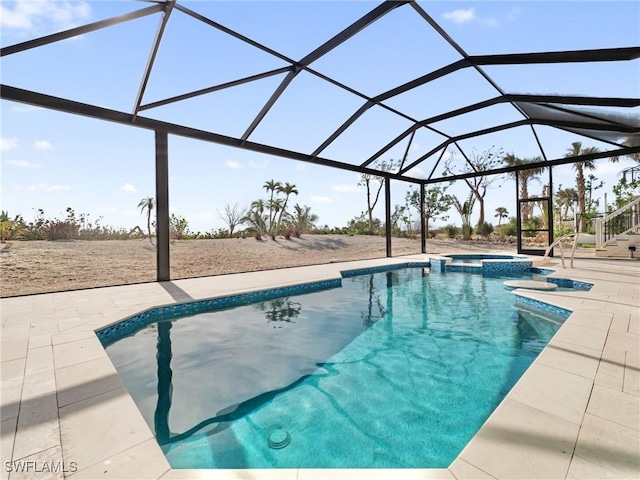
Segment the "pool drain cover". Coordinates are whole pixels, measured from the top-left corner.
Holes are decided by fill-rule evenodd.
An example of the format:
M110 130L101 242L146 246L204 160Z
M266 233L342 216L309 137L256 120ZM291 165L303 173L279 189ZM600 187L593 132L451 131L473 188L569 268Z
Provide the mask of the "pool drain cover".
M267 443L270 448L275 449L280 449L285 447L291 442L291 438L290 434L279 425L271 425L267 430Z

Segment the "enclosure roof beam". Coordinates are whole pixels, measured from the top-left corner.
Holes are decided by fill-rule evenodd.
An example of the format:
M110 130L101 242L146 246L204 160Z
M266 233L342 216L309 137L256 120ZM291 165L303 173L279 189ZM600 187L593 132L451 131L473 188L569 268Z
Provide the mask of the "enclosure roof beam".
M630 147L609 151L582 155L532 163L518 165L494 169L490 171L476 172L471 172L422 181L427 184L447 182L480 176L494 175L538 168L545 168L554 166L595 160L617 156L622 156L636 153L640 153L640 146Z
M175 8L229 35L282 60L293 66L297 66L309 73L367 101L373 101L370 97L340 82L317 71L306 65L302 65L290 58L280 53L242 35L212 20L185 7L180 4L176 4ZM418 121L409 116L384 104L373 102L381 107L393 113L413 122ZM289 71L290 67L286 67L284 71Z
M403 174L420 163L441 148L457 141L493 133L504 130L526 125L542 125L561 128L569 128L586 129L618 132L623 133L636 133L640 132L640 127L622 127L610 125L597 125L590 123L559 120L537 119L523 119L523 120L495 126L489 128L466 133L449 139L442 144L416 160L398 173Z
M365 112L375 104L371 101L367 101L349 118L335 131L312 153L312 156L317 156L325 149L334 141Z
M391 11L409 2L411 0L386 0L336 35L332 38L300 60L299 64L303 66L307 66L314 62L352 37Z
M365 161L361 166L365 166L371 163L393 147L409 134L421 127L444 120L468 113L501 103L516 102L539 103L539 102L558 103L570 105L604 106L621 107L635 107L640 106L640 99L632 98L598 97L565 96L553 95L508 94L507 94L500 96L463 107L441 114L422 120L399 135ZM443 136L450 138L447 134Z
M591 123L595 126L606 124L611 125L622 127L626 127L630 126L630 124L601 116L591 113L582 112L566 108L560 107L560 106L541 103L536 105L542 106L541 107L569 114L576 117L580 117L602 123Z
M568 104L595 106L632 107L640 106L640 99L632 98L598 97L565 96L551 95L506 94L497 97L470 105L425 119L403 132L364 162L361 166L365 166L374 161L412 132L423 126L441 121L478 110L501 103L514 102L523 102L541 104L537 102L544 102ZM544 153L534 129L534 134L544 156ZM540 104L545 107L554 108L554 106ZM567 109L568 112L577 113Z
M374 161L386 152L396 145L406 137L414 132L422 126L420 123L416 123L407 129L382 148L368 159L360 165L363 167L365 167Z
M27 41L6 47L0 49L0 57L17 53L34 48L46 45L85 34L108 27L163 11L164 9L164 4L157 4L145 8L128 13L67 30Z
M300 71L300 68L296 67L292 67L286 77L282 81L257 115L244 133L241 138L244 142L250 136L267 114L276 102L278 99Z
M148 61L147 62L135 101L133 111L134 120L138 113L151 73L155 60L166 26L168 22L176 0L168 0L165 4L164 13L157 31L154 40Z
M435 171L439 165L446 151L446 148L443 148L440 155L434 165L428 177L429 181L432 178Z
M142 111L162 106L180 101L185 100L217 91L247 83L287 72L292 69L289 67L283 67L278 69L272 70L258 74L227 82L210 87L194 91L154 102L140 106L139 111Z
M377 20L390 11L408 2L410 0L388 0L379 5L326 42L304 57L298 62L296 62L292 69L260 111L242 136L243 141L247 140L275 103L302 68L309 65L340 45Z
M280 53L242 35L190 9L179 3L176 3L175 8L184 13L231 36L284 61L292 65L296 64L294 60Z
M385 175L393 179L413 183L419 183L424 180L402 175L398 173L393 174L329 159L321 158L290 150L240 139L193 128L140 116L134 122L131 114L27 90L7 85L0 84L0 98L59 111L141 128L223 145L294 160L376 176Z

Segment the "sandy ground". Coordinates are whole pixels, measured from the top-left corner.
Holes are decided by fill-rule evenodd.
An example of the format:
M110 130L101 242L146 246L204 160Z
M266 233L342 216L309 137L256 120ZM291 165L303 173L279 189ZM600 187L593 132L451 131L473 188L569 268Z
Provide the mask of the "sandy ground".
M1 297L154 281L156 277L155 266L156 250L146 239L133 240L91 241L12 241L0 246ZM288 240L281 238L258 241L252 238L241 239L176 241L171 246L171 278L175 279L343 261L384 257L386 252L384 237L331 235L303 235L302 238ZM515 245L484 242L465 242L453 240L428 240L427 253L508 251L515 253ZM420 253L420 240L393 238L392 243L393 256Z

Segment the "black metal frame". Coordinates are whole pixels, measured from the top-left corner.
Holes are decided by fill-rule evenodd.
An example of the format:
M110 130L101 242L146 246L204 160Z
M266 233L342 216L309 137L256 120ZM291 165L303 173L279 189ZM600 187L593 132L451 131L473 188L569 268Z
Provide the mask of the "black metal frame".
M24 51L150 15L160 13L161 17L131 114L73 101L4 84L0 85L0 98L151 130L156 133L156 178L158 241L158 280L169 280L168 238L168 196L167 149L168 135L177 135L334 168L385 177L387 225L390 217L390 180L396 180L420 184L422 197L425 184L447 182L477 176L507 173L539 166L549 167L567 163L640 153L640 146L631 146L599 137L598 133L617 133L620 139L640 136L638 121L619 119L614 121L606 117L567 109L565 105L578 105L629 108L640 106L640 98L584 97L565 95L532 95L506 93L481 67L489 65L523 65L586 62L616 62L640 59L640 46L574 51L560 51L471 56L465 52L423 8L412 0L386 0L298 61L292 59L180 4L177 0L165 0L139 10L0 49L0 57L17 54ZM311 64L397 8L410 8L459 53L461 59L373 97L369 96L311 68ZM189 16L285 62L288 66L150 103L143 103L146 86L152 74L153 65L165 30L169 24L173 12ZM250 141L250 137L283 93L302 70L362 99L364 104L321 144L310 153L293 151ZM286 73L285 77L239 138L139 116L140 112L276 75ZM473 170L459 175L433 177L448 147L454 144L469 164L469 160L457 141L529 125L544 160L540 163L498 168L481 172ZM496 97L421 120L416 119L383 103L391 98L465 68L472 68L497 91ZM359 165L318 156L370 109L375 105L413 123L410 127ZM576 130L589 130L581 135L612 145L614 150L568 158L548 159L536 131L536 126L546 126L572 133ZM434 127L434 123L502 103L508 103L522 116L522 120L453 136ZM443 137L439 145L429 147L426 153L407 165L407 156L415 134L422 127ZM408 136L409 141L398 172L385 172L375 167L375 161ZM528 105L550 111L561 111L574 116L576 120L552 120L526 113ZM407 173L440 151L440 155L431 168L429 178L414 178ZM392 255L389 224L387 230L387 256ZM423 235L422 252L426 248Z
M520 198L519 187L519 179L516 174L516 188L517 210L516 216L517 236L517 253L522 254L537 255L542 256L546 249L540 249L524 248L522 240L523 232L547 232L547 246L554 242L553 204L553 170L550 166L548 169L548 196L543 196L531 197L524 199ZM530 202L545 202L547 206L547 229L522 229L521 205ZM549 250L549 256L554 257L554 249Z

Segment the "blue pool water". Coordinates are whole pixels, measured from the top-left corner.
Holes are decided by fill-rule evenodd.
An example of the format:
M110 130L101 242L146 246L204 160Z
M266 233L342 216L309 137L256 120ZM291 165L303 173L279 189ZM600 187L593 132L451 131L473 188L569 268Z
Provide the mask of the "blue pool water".
M539 314L514 308L514 295L502 289L505 278L456 273L426 275L420 267L342 278L342 287L151 324L136 333L107 346L107 352L174 468L441 468L451 463L558 329L565 317L551 313Z

